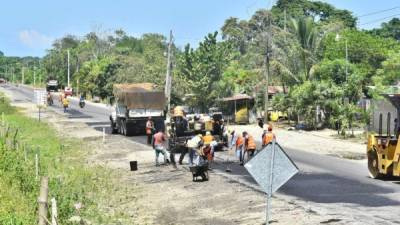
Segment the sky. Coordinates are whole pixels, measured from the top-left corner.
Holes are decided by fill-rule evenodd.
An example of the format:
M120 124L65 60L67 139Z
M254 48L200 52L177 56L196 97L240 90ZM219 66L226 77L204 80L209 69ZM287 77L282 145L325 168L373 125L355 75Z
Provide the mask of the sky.
M0 16L0 49L6 56L42 56L46 54L46 49L50 48L53 41L67 34L71 34L81 37L91 31L102 31L111 32L116 29L123 29L129 34L139 37L145 33L160 33L167 36L171 28L173 30L176 44L181 47L188 43L195 45L208 33L219 30L227 18L232 17L243 19L249 19L254 12L261 8L270 8L277 0L151 0L37 0L33 1L27 0L2 1ZM353 11L355 16L360 16L374 12L389 9L390 10L372 15L360 17L358 26L365 29L379 27L381 23L389 20L395 16L400 16L400 0L323 0L339 8Z

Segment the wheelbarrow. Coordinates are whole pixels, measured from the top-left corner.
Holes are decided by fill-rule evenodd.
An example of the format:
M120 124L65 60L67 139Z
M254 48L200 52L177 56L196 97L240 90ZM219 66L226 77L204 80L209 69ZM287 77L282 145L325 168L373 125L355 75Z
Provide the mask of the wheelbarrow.
M201 165L191 166L189 167L190 171L192 174L193 178L193 182L198 181L198 177L201 177L202 179L202 181L207 181L209 180L208 167L208 163L206 163Z

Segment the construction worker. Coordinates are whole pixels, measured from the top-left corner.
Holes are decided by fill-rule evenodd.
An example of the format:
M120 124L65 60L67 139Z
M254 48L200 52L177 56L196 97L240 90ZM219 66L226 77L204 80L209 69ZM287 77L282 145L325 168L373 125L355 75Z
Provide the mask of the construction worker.
M273 139L276 139L276 137L274 133L272 132L273 128L272 130L272 125L269 125L265 131L262 136L262 146L263 148L268 145L268 144L272 142Z
M263 119L259 118L258 121L258 125L261 129L262 127L263 129L264 125Z
M68 98L64 97L62 101L62 104L64 109L64 113L68 112L67 111L68 106L69 108L69 102Z
M235 149L236 153L239 158L240 165L243 165L244 151L244 139L242 135L241 134L237 134L235 144L236 149L235 147Z
M256 144L254 138L249 134L245 131L244 131L242 135L243 135L244 141L244 150L242 155L241 164L242 166L244 163L244 155L247 154L248 161L252 157L253 157L256 150Z
M155 165L158 166L159 166L159 162L158 160L160 152L162 155L163 153L164 160L164 164L169 162L168 157L168 155L165 149L165 143L167 139L163 129L160 129L155 135L154 133L152 144L153 142L153 148L155 151L156 156L155 157Z
M65 95L63 91L60 95L60 100L59 98L60 102L61 106L63 103L63 99L64 101Z
M204 144L209 144L214 140L214 136L212 136L210 131L207 131L206 133L202 138Z
M182 162L187 152L189 153L189 159L188 163L190 167L191 166L193 165L194 158L197 150L199 150L202 146L203 145L202 136L203 135L199 134L197 135L196 135L189 140L188 141L187 146L187 150L182 152L179 159L179 164L182 165Z
M148 117L148 119L146 123L146 127L147 143L149 145L151 145L153 133L154 127L154 123L151 117Z
M207 158L207 159L209 162L209 168L211 168L211 165L213 161L214 156L214 152L216 145L216 141L214 140L214 136L212 136L210 131L207 131L205 136L202 137L203 143L205 147L204 148L204 153Z

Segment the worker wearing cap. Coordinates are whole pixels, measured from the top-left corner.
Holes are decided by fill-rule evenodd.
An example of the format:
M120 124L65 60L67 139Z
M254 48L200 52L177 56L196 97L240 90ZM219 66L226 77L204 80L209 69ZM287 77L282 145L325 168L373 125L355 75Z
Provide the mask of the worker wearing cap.
M271 131L273 130L272 125L268 125L267 130L265 130L262 136L262 147L264 147L268 145L268 144L272 142L273 139L276 139L276 137L274 133Z

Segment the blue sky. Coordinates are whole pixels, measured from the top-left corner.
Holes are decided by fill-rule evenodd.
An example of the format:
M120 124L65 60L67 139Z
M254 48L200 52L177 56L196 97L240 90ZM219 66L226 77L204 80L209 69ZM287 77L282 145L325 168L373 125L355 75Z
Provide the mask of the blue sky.
M66 34L81 36L88 32L97 30L110 31L120 28L124 29L127 33L136 36L149 32L167 34L171 28L174 32L178 46L182 46L188 42L194 44L198 42L208 33L219 29L223 24L224 20L231 16L247 19L259 8L269 7L276 1L272 0L155 0L70 0L66 1L48 0L37 0L33 1L25 0L2 1L0 16L0 48L6 55L17 56L43 56L54 40ZM337 7L353 11L355 15L359 15L400 6L400 0L324 0ZM367 29L378 26L383 22L382 18L400 14L400 7L386 12L360 18L359 25L376 20L380 21L360 26Z

